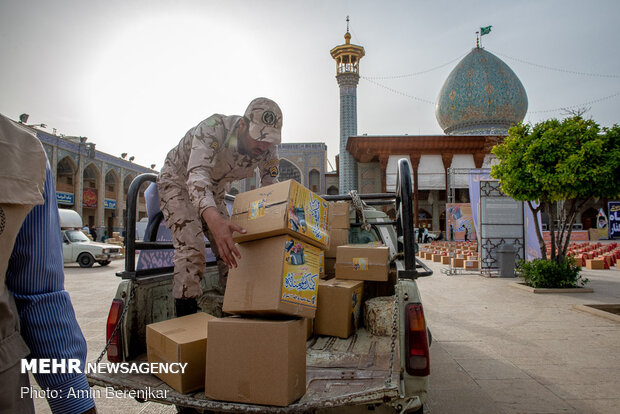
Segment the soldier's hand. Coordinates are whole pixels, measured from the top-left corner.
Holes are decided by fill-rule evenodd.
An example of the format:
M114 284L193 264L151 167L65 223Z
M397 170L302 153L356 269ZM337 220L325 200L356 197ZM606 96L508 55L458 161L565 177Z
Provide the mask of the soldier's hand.
M219 255L229 268L237 267L237 263L236 259L241 259L241 256L232 237L233 232L245 233L246 231L239 226L228 221L221 216L214 207L208 207L203 213L203 218L212 234L218 249Z

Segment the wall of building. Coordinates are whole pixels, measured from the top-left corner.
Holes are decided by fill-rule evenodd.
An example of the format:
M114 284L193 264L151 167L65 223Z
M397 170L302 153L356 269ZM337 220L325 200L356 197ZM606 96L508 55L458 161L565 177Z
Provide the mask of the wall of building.
M58 208L69 208L78 212L82 217L84 224L96 228L99 240L106 231L110 237L114 231L122 232L124 226L126 210L126 197L129 185L136 176L143 173L157 173L152 169L135 164L127 160L96 150L95 144L82 137L61 137L41 131L35 130L46 152L56 183ZM143 187L138 209L138 218L147 216L143 193Z

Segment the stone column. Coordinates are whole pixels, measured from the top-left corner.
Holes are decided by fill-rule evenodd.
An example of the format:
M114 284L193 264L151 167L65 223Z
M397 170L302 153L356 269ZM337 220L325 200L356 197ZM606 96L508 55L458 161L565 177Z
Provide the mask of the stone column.
M95 218L97 235L99 240L101 240L101 236L103 236L104 232L107 228L105 221L105 210L104 206L105 202L105 171L106 165L103 161L101 167L101 172L99 178L97 196L97 205ZM108 236L112 236L109 233Z
M114 226L117 228L122 229L124 225L122 221L123 208L125 203L124 198L123 185L122 172L121 168L119 176L119 182L117 182L116 191L116 206L114 222Z

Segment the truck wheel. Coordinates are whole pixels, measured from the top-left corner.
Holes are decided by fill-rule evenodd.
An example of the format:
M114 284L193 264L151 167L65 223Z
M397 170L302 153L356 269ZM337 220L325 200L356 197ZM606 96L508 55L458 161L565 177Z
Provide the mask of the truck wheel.
M112 262L108 260L107 261L101 260L103 261L98 261L99 265L103 267L103 266L107 266L108 265Z
M88 253L83 253L81 254L80 254L77 261L78 261L80 267L85 268L89 268L93 266L94 262L94 258Z

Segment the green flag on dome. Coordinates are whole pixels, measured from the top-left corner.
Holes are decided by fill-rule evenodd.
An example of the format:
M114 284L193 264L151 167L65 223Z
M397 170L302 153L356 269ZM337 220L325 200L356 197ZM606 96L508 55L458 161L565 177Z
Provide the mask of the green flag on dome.
M491 31L491 27L493 26L488 26L484 27L481 27L480 29L480 33L481 37L483 35L489 34Z

